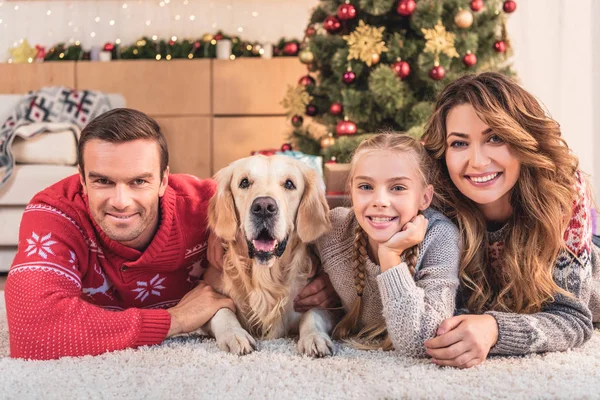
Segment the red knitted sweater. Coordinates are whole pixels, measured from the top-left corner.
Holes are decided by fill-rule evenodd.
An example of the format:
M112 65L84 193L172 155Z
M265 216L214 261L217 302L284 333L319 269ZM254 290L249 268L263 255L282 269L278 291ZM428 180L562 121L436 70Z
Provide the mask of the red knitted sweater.
M170 327L170 314L164 309L174 306L198 281L203 267L206 253L208 202L216 189L212 180L200 180L188 175L170 175L168 188L160 201L161 219L157 233L144 253L109 239L91 217L79 180L76 175L65 179L37 194L26 208L20 227L18 252L12 265L6 282L5 293L11 356L32 359L52 359L65 356L94 355L109 351L160 343L164 340Z

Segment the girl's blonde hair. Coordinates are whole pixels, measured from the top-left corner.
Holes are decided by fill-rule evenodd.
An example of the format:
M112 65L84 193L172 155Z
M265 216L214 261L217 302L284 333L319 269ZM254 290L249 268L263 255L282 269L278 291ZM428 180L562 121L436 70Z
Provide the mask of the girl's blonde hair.
M362 314L362 297L365 287L366 281L365 264L368 257L367 250L367 237L361 226L357 222L355 232L354 247L354 275L357 297L349 311L333 330L333 337L337 339L349 339L356 347L366 349L382 348L387 351L393 349L393 345L387 334L385 323L372 326L360 327L360 318ZM353 154L348 182L348 191L351 192L351 187L357 163L364 156L378 152L398 153L407 156L413 156L418 163L419 171L423 186L427 186L436 180L436 168L435 164L421 143L415 139L405 134L392 132L374 135L362 141ZM416 267L420 246L416 245L406 251L404 257L413 275ZM382 342L377 345L372 342Z
M534 97L514 82L499 73L488 72L477 75L465 76L448 85L440 95L422 138L423 143L438 165L440 178L435 182L442 210L459 225L464 247L461 260L460 273L465 304L471 312L479 313L489 310L520 313L532 313L540 311L544 303L553 301L555 294L568 294L556 285L552 277L552 268L559 252L565 245L563 236L571 216L574 198L578 161L562 138L559 124L547 115ZM514 213L508 222L510 234L506 236L502 259L499 266L492 269L488 258L488 241L485 218L474 202L467 198L451 182L445 161L446 143L446 120L449 112L455 107L464 104L471 105L481 120L509 146L521 164L520 176L509 198Z

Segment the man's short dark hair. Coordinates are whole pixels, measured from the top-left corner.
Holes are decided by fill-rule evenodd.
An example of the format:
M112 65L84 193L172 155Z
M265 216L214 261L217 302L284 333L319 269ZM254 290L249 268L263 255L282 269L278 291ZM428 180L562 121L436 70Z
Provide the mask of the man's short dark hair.
M158 144L160 153L160 171L161 177L163 176L168 164L168 151L166 139L162 133L158 124L151 118L139 111L126 108L117 108L100 115L94 119L82 130L80 139L78 145L78 164L83 174L84 168L83 152L86 143L94 138L112 143L121 143L141 139L145 139L154 141Z

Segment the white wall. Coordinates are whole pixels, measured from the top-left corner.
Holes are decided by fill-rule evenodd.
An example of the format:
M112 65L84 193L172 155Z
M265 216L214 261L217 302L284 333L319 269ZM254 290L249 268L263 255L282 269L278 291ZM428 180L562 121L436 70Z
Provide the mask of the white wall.
M563 134L569 145L579 158L581 169L592 175L596 197L600 192L600 161L594 160L594 154L600 147L598 136L600 132L600 117L594 113L600 103L600 79L596 71L600 71L599 27L593 16L600 16L600 2L592 0L580 0L576 2L564 0L519 0L517 11L509 18L508 29L515 52L514 65L523 86L539 98L545 105L554 119L560 122Z
M0 1L0 62L8 59L7 49L22 38L27 38L31 45L40 44L47 47L60 42L79 41L86 47L112 42L119 38L126 45L145 35L150 36L156 35L164 38L172 36L196 38L207 32L215 32L220 29L229 34L237 34L246 39L263 42L276 41L283 37L294 37L301 39L310 15L310 9L317 4L316 0L145 0L90 0L68 1Z

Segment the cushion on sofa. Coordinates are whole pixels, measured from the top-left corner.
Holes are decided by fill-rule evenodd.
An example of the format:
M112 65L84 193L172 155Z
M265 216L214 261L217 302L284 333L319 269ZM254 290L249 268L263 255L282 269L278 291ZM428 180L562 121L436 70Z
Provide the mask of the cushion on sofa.
M42 124L31 124L18 129L12 145L12 153L17 164L41 164L64 165L75 165L77 160L77 142L79 134L79 130L75 125L60 123L58 124L46 124L52 131L43 132L27 139L22 139L19 135L21 130L30 129L37 130L36 126Z
M16 165L13 174L7 182L0 189L0 206L7 205L26 205L35 194L47 187L65 178L78 172L77 167L73 166L47 165Z
M25 207L23 206L2 206L0 209L0 246L16 246L18 243L18 236L20 223Z
M17 251L17 247L15 246L13 247L0 247L0 272L8 272L13 261Z

